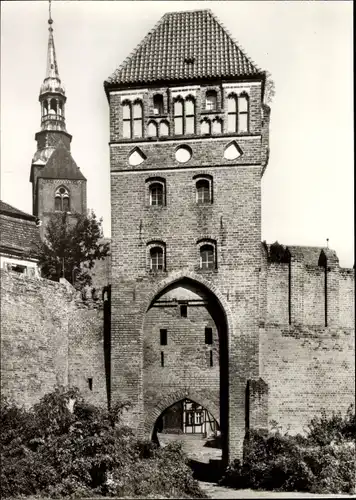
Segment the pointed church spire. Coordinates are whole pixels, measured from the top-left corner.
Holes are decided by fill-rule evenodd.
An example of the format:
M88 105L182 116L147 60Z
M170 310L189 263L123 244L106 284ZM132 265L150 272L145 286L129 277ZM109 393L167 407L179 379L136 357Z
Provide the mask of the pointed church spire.
M48 18L49 30L48 50L47 59L47 65L46 78L57 78L60 80L58 71L58 67L56 57L54 41L52 23L53 25L53 21L51 17L51 0L49 0L49 20Z
M41 126L42 130L57 130L66 131L65 120L65 104L66 100L64 87L59 76L57 60L56 56L52 24L53 24L51 13L51 0L49 0L49 17L48 21L49 27L46 76L41 86L39 99L41 103Z
M46 76L43 83L41 87L41 94L48 92L53 92L60 93L65 95L65 91L59 76L57 60L56 56L54 40L52 24L53 24L53 20L51 14L51 0L49 0L49 17L48 21L49 27L48 47L47 56L47 63Z

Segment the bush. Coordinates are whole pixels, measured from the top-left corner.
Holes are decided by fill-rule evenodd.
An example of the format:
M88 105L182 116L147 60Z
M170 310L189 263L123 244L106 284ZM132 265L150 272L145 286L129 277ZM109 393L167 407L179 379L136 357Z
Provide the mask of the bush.
M86 403L76 389L66 389L60 386L52 393L47 395L30 410L17 407L6 400L1 405L1 483L3 497L19 495L34 495L39 494L55 497L72 495L79 497L99 495L134 496L155 492L156 494L197 497L202 494L187 465L185 456L180 448L172 445L164 449L159 449L151 443L138 441L131 430L120 423L121 412L127 405L119 404L109 412Z
M295 436L283 435L279 432L267 434L252 430L246 437L244 449L244 462L235 461L227 469L220 483L237 488L250 488L285 491L304 491L318 493L353 493L355 489L355 444L353 440L355 436L355 414L351 405L345 417L338 413L328 417L325 412L311 420L306 437L299 435Z

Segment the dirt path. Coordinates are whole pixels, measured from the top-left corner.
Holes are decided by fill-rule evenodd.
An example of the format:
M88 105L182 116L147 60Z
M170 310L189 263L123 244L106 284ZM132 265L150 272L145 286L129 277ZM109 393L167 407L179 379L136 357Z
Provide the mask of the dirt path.
M237 490L221 486L211 483L199 481L201 488L213 499L237 499L260 498L278 499L299 498L356 498L356 495L342 495L332 494L328 495L322 494L316 494L296 492L277 492L257 491L249 489L245 489Z

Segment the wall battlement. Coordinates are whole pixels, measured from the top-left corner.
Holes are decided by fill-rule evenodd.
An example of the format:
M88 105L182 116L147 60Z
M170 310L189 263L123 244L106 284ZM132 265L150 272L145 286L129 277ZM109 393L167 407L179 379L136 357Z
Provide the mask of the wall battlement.
M336 253L328 248L293 246L288 247L275 243L268 246L264 241L262 248L260 275L260 326L269 325L300 325L333 329L338 328L353 328L355 316L354 305L354 297L355 275L354 269L341 268Z

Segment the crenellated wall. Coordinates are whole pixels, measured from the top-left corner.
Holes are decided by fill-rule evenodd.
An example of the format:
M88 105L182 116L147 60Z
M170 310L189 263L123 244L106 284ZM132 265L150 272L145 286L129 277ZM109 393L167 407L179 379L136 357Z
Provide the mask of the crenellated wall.
M292 433L303 431L309 420L322 409L345 411L354 400L355 349L354 326L354 270L340 268L335 253L328 249L263 245L260 272L259 370L261 379L268 386L268 422L274 420ZM26 406L34 404L57 384L67 384L79 387L87 399L95 404L106 405L111 386L110 287L105 287L106 293L99 289L100 278L107 279L107 263L102 263L93 277L96 285L95 293L77 294L67 282L59 283L1 270L1 393ZM209 366L208 347L204 343L204 327L210 324L209 314L202 308L199 315L188 312L188 318L179 319L177 306L172 313L161 307L152 307L145 322L144 367L144 382L148 389L147 395L163 394L166 379L158 379L161 372L159 357L161 350L169 366L176 362L177 370L171 369L171 378L176 373L175 388L186 387L183 375L191 370L202 377L200 388L204 390L204 369L208 374L207 385L212 392L212 405L216 404L213 393L219 382L218 355L213 355L213 368ZM159 346L159 327L167 328L168 334L168 346ZM184 354L181 345L184 336L198 344ZM153 403L161 398L154 396ZM211 401L207 395L203 401ZM146 402L148 414L149 397Z
M260 277L260 370L262 379L269 385L269 421L274 420L292 433L302 432L310 419L323 409L330 413L334 410L345 412L356 396L354 383L355 367L354 359L355 351L354 324L355 319L354 302L354 270L340 268L336 254L332 250L312 247L285 247L277 244L271 245L263 244Z

